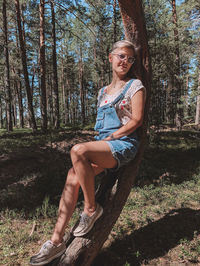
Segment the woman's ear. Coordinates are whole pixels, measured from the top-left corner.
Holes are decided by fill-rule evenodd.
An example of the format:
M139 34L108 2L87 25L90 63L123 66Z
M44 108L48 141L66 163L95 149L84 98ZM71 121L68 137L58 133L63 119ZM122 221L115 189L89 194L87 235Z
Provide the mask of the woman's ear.
M109 53L109 61L111 64L112 60L112 53Z

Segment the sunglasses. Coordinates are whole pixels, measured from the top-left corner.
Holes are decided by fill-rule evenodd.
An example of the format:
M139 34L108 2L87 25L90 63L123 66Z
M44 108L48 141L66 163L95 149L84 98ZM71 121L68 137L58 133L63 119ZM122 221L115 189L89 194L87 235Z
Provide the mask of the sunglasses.
M112 54L117 56L118 59L122 61L126 59L128 60L126 61L130 64L133 64L135 62L135 58L134 57L130 57L124 54L120 54L112 53Z

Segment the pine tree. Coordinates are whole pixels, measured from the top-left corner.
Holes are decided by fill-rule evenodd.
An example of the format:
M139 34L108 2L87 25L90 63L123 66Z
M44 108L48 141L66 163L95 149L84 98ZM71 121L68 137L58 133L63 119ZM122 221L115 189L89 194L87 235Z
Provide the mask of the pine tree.
M7 130L9 131L13 131L12 116L12 99L11 95L10 76L10 66L9 59L8 42L8 38L7 23L6 4L7 6L6 0L3 0L3 7L2 11L3 15L4 36L4 44L5 62L5 77L6 103L6 112Z
M47 111L46 92L46 69L45 50L45 19L44 15L45 11L45 2L44 0L40 0L39 10L40 14L40 52L39 56L40 60L40 75L41 83L40 81L41 87L41 106L42 124L42 129L45 133L47 130Z
M54 126L57 130L60 126L60 120L59 101L59 97L58 84L57 65L57 60L56 41L56 33L55 20L54 1L52 1L54 0L50 1L51 9L52 27L52 46L53 70L53 81L54 99L54 106L55 118Z
M37 129L33 107L32 100L31 88L30 87L28 71L27 66L27 60L25 46L22 29L21 22L21 17L19 0L15 0L16 13L17 19L18 31L19 35L20 47L21 57L23 68L25 83L26 92L27 96L28 104L29 117L31 126L33 130L34 131L38 130Z

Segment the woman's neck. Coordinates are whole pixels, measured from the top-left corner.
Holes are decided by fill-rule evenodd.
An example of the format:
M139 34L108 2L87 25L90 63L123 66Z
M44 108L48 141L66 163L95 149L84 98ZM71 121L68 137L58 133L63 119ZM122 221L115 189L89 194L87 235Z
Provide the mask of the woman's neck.
M113 78L112 81L108 87L107 88L107 93L109 94L113 94L115 93L122 88L129 79L126 75L126 77L121 77L114 75L113 74Z

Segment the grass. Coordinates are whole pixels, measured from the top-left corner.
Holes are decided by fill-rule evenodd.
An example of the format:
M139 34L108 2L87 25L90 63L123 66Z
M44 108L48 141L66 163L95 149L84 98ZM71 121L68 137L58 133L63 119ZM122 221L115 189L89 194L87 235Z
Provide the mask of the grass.
M181 132L162 132L154 134L150 139L150 144L145 153L143 162L141 166L136 185L132 190L121 214L102 250L93 264L95 266L120 265L118 266L157 265L200 265L200 136L199 132L185 131ZM0 147L4 149L1 156L4 173L10 181L4 188L0 178L1 192L0 233L0 260L2 265L28 265L29 257L38 251L40 245L50 237L55 223L60 190L64 182L66 169L71 162L63 158L68 150L62 150L62 145L65 141L69 145L88 138L88 132L73 131L68 129L63 131L51 133L51 137L41 134L35 136L30 132L14 132L10 134L0 131ZM32 150L29 154L26 163L28 170L24 166L21 172L17 170L8 172L6 161L9 167L11 153L15 151L14 157L16 162L19 158L23 159L22 152L28 149ZM53 160L48 154L48 147L43 154L44 146L50 142L57 145L50 147L50 153L55 162L53 166ZM55 189L55 176L60 179L60 189ZM72 225L78 216L79 211L77 208L70 225ZM29 208L21 202L30 202L36 203ZM11 202L8 196L8 191L12 191ZM61 170L64 161L68 165ZM33 150L38 150L34 157ZM25 198L20 202L20 196ZM16 154L16 149L21 152ZM31 162L31 156L35 158Z

